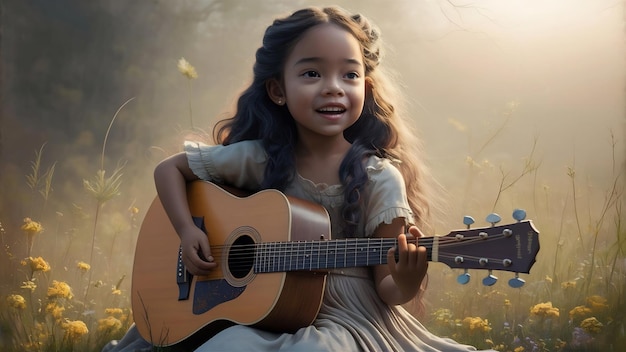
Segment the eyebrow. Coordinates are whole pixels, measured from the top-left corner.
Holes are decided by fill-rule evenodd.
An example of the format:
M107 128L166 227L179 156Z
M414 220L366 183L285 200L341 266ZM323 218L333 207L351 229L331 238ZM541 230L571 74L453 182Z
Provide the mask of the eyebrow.
M295 66L302 64L311 63L316 63L326 61L322 58L318 57L306 57L301 59L294 63L294 67ZM344 59L344 62L348 64L359 65L357 66L362 66L362 64L359 60L350 58L346 58L348 59Z

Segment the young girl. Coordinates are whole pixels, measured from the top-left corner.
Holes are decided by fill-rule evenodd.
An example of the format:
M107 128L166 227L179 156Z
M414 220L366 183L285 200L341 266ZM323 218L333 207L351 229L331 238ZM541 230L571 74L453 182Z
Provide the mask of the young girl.
M424 225L429 203L424 195L424 168L416 158L417 152L406 121L400 116L378 67L380 60L379 33L362 15L352 15L338 7L304 9L277 20L266 30L262 47L257 50L253 83L240 95L235 116L216 125L216 145L210 146L194 142L185 142L185 151L161 162L154 171L158 195L181 240L184 265L194 275L204 275L217 268L207 236L192 222L185 191L187 182L202 179L251 191L273 188L292 196L322 204L330 215L333 239L361 237L398 237L398 247L387 252L389 265L332 270L328 276L322 307L314 323L292 334L269 332L238 324L220 332L199 347L198 351L250 350L269 351L283 350L316 351L467 351L475 348L432 335L401 306L419 296L427 268L426 249L407 241L405 232L420 238L421 233L415 225ZM149 349L150 345L132 329L122 341L107 345L103 351Z

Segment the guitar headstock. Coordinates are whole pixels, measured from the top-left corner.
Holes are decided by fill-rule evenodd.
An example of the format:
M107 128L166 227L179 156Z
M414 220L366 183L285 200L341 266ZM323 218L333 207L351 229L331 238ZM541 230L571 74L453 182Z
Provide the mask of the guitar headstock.
M495 225L499 220L498 214L491 214L486 219L493 224L489 227L464 229L452 231L445 236L439 236L437 253L433 253L434 259L447 265L451 268L465 269L465 273L459 276L458 282L465 285L469 280L468 269L490 270L489 275L483 280L484 284L490 286L494 284L497 278L491 274L491 270L508 271L518 273L528 273L536 260L536 256L539 250L539 233L531 221L518 219L518 222L504 225ZM521 287L524 282L517 277L509 282L512 287ZM466 217L464 222L468 227L474 222Z

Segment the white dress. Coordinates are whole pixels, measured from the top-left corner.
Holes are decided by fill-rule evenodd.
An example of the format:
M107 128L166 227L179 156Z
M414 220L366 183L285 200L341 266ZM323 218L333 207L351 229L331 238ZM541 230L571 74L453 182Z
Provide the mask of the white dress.
M235 325L220 332L197 348L197 351L444 351L475 351L474 347L460 344L450 339L433 335L412 315L401 306L389 306L380 299L375 289L369 268L334 269L328 276L322 305L319 314L312 325L298 330L294 334L269 332L242 325ZM258 141L246 141L226 146L207 146L202 144L187 142L185 147L191 168L198 177L247 189L257 189L262 179L266 158L265 152ZM412 222L412 215L406 198L404 182L398 169L387 159L371 157L366 168L369 179L366 192L368 196L364 206L364 221L359 225L358 232L363 237L371 236L379 223L389 223L398 216ZM343 188L339 185L316 184L296 174L295 179L283 193L318 203L327 209L330 215L333 239L343 238L343 223L340 212L343 201ZM148 346L133 329L117 345L110 343L103 351L129 351Z

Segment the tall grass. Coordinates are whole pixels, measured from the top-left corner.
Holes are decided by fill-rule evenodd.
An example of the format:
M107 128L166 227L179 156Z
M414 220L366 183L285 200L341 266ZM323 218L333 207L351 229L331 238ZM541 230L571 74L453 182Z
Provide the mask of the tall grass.
M522 275L527 284L518 290L508 287L503 279L491 287L481 286L480 276L488 274L475 271L469 285L459 286L454 279L458 273L441 264L431 264L429 288L426 293L429 314L423 322L435 333L483 348L492 348L501 351L620 351L626 344L625 330L626 316L626 228L624 224L624 174L618 161L620 141L611 133L606 172L612 181L597 188L574 163L554 179L538 184L544 165L540 160L541 146L538 139L530 141L527 154L519 163L507 166L486 161L496 140L504 135L517 103L512 103L505 109L503 121L465 160L457 160L457 165L466 167L466 174L451 191L462 195L468 212L497 211L504 214L510 204L523 203L540 231L541 250L530 275ZM110 174L105 171L106 142L114 122L127 100L118 110L111 120L105 136L95 176L81 185L90 199L86 206L77 200L68 201L67 210L47 209L45 204L52 196L64 200L64 195L53 192L55 162L47 162L44 145L37 149L21 192L32 195L23 208L30 213L17 220L20 226L2 226L17 221L0 214L0 276L0 351L98 351L108 340L121 338L132 322L130 300L128 296L130 263L113 260L113 255L132 257L132 244L137 235L136 223L142 216L141 209L148 205L119 202L118 193L134 193L122 181L124 164L118 164ZM450 228L458 228L450 218Z
M538 140L532 141L529 155L507 170L501 165L486 167L489 163L477 161L476 155L468 157L465 161L468 166L465 189L465 197L474 200L493 193L495 198L473 203L477 209L503 210L503 204L524 204L531 207L528 212L540 232L541 249L531 273L525 276L526 285L518 289L509 288L504 281L490 287L482 286L479 280L474 279L466 286L460 287L455 282L455 276L459 274L442 265L430 265L431 279L426 298L430 305L431 316L424 323L437 334L454 338L481 348L491 348L502 351L622 351L626 346L626 303L624 297L626 290L626 232L623 225L624 183L623 168L616 162L619 142L611 132L610 147L606 154L612 156L605 165L609 181L599 186L573 165L568 166L562 175L543 185L537 184L541 163L535 160L538 149ZM490 135L478 150L483 155L488 155L488 144L498 136ZM505 129L498 128L497 133L506 134ZM533 182L522 182L530 175ZM543 194L543 202L534 196ZM480 271L472 275L481 276Z

